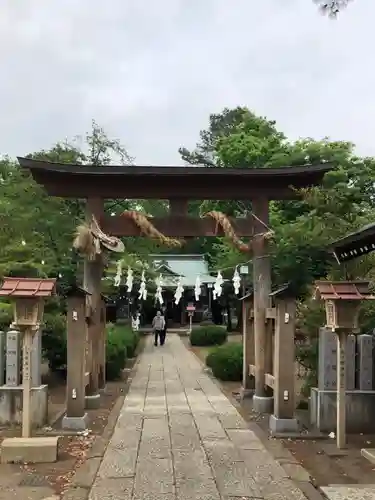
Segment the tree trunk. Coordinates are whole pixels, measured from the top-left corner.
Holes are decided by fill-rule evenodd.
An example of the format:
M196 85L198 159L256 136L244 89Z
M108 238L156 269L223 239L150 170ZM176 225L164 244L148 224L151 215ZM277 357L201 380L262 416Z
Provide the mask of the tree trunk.
M242 328L243 330L243 311L242 302L238 301L237 312L237 320L236 331L243 333Z
M232 332L233 329L232 322L231 304L229 298L226 303L227 315L227 330L228 332Z

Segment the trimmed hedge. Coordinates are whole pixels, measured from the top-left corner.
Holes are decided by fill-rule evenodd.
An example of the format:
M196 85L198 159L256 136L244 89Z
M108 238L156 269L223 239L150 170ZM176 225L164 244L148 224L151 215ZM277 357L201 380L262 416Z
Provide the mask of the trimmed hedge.
M9 303L1 302L0 303L0 330L4 330L8 328L12 322L13 320L13 305Z
M242 343L237 343L233 342L212 349L206 359L206 365L211 369L214 376L218 379L224 381L242 381L243 359L243 347Z
M66 324L66 316L59 313L46 313L44 316L44 324L42 332L42 349L44 358L48 361L49 369L53 372L59 372L65 376L66 375L67 353Z
M126 325L116 325L108 323L106 327L106 376L107 380L114 380L120 377L122 369L125 367L127 358L134 357L139 341L139 334ZM42 344L44 356L48 361L51 372L58 372L62 374L66 374L67 353L66 328L66 317L61 314L46 313L44 317L45 323L43 330Z
M192 331L190 334L190 342L192 346L209 346L220 345L224 344L227 340L227 331L225 327L214 325L203 325L192 329Z
M138 346L139 340L139 333L134 331L129 327L127 327L124 336L124 344L126 345L127 351L127 358L134 358L136 355L136 351Z
M106 350L106 380L114 380L120 377L122 369L125 367L127 358L134 357L139 341L139 334L133 331L129 326L123 325L116 325L109 323L107 325Z

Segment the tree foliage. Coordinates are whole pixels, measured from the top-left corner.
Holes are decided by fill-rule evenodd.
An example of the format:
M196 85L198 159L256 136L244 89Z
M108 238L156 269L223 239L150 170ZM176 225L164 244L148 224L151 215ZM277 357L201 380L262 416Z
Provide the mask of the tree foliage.
M84 201L80 200L49 197L41 187L35 183L30 175L19 167L18 163L5 156L0 162L0 277L6 275L23 275L54 276L59 278L59 284L64 290L80 273L79 258L71 248L76 228L84 219ZM128 164L134 161L119 141L108 138L102 128L93 121L91 131L83 138L76 138L70 143L60 143L49 150L44 150L29 155L29 157L55 162L71 164L91 164L95 165ZM163 203L157 201L153 206L136 200L106 200L105 209L108 214L119 214L124 210L138 208L147 212L163 210ZM126 242L126 256L131 261L145 257L158 246L143 238L128 238Z
M290 141L272 120L257 115L244 106L210 115L208 129L201 131L199 141L194 149L180 148L180 154L185 163L196 165L201 164L208 168L215 166L222 168L264 168L299 165L312 165L330 162L334 168L325 177L321 186L300 190L294 200L277 200L270 203L270 227L275 232L269 250L272 261L273 283L293 282L302 305L309 299L311 287L315 279L326 277L343 278L373 278L375 257L371 255L340 268L327 250L327 245L332 241L372 221L375 215L374 203L375 195L375 162L373 158L359 158L354 151L354 145L347 141L314 140L310 138ZM73 281L80 278L81 260L71 249L75 229L84 217L83 200L70 200L49 197L15 161L4 156L0 162L0 275L57 276L62 292ZM51 149L33 153L31 157L64 163L110 165L114 162L128 164L134 162L119 141L108 138L100 127L94 121L92 131L83 139L58 144ZM213 270L223 269L225 277L230 278L233 267L242 262L251 260L251 254L243 254L234 249L225 238L200 238L187 241L180 251L206 254ZM252 210L251 200L208 201L198 200L190 203L189 214L198 215L215 208L233 216L249 216ZM140 271L143 263L149 254L168 250L145 238L127 238L125 242L126 250L124 265L129 264ZM167 213L167 204L161 200L106 200L105 209L108 214L119 214L126 209L136 209L152 215L163 215ZM316 322L305 317L312 308L301 307L300 330L316 333ZM374 317L369 305L362 315L366 330L374 327ZM226 286L223 301L228 313L234 298ZM106 270L109 275L116 273L116 263L113 259ZM53 303L47 313L62 311L63 305ZM6 317L6 305L1 316ZM114 292L109 285L107 292Z
M349 4L351 0L314 0L315 3L318 4L320 9L323 14L327 14L331 17L336 18L340 11Z
M59 295L53 300L48 301L45 313L45 325L43 333L43 351L53 370L63 368L66 358L65 317L65 292L75 282L82 283L82 260L71 247L77 226L84 220L84 200L62 199L48 196L44 189L35 183L28 172L20 168L17 162L5 156L0 162L0 280L3 276L44 277L57 277ZM28 155L32 158L67 164L77 164L110 165L114 163L128 164L133 161L119 141L108 138L103 130L93 121L91 132L83 138L77 138L71 143L60 143L48 150L44 150ZM131 263L139 261L157 247L147 239L129 238L126 243L125 261ZM131 200L106 200L105 207L107 213L118 214L127 209L139 208L139 202ZM11 313L7 308L7 304L0 303L0 315L1 327L9 326ZM115 268L115 263L110 261L108 269Z
M302 296L314 280L330 273L342 273L326 250L328 244L334 239L338 238L372 220L374 213L373 202L375 194L373 180L375 172L375 163L373 158L358 158L354 153L354 144L342 141L303 139L293 142L289 141L277 127L275 122L256 115L246 108L239 107L232 110L226 109L220 114L210 115L208 130L201 131L199 142L194 150L180 149L183 160L192 164L201 163L209 167L214 165L224 168L262 168L329 163L334 167L325 177L322 186L302 190L295 195L300 199L289 201L271 201L270 224L276 235L270 249L273 263L273 280L276 284L292 281ZM232 249L225 239L219 239L212 243L211 258L217 268L234 265L251 257ZM218 209L237 216L249 214L251 210L251 200L237 200L226 202L203 202L200 210ZM352 274L359 267L357 262L352 268Z
M371 158L360 158L354 153L354 144L343 141L331 141L327 138L318 141L310 138L290 142L273 121L256 115L246 108L225 109L222 113L211 115L208 128L200 133L200 140L194 150L179 149L184 162L195 164L200 163L208 167L216 166L224 168L262 168L329 163L334 167L325 175L322 185L298 191L295 200L271 201L270 206L270 227L275 233L269 249L272 263L272 280L275 285L287 282L291 282L298 295L299 300L297 329L300 333L310 338L310 343L304 348L298 349L298 358L309 371L309 382L316 380L317 358L317 338L319 326L323 324L324 314L318 304L311 300L313 280L324 278L341 279L374 279L375 255L371 254L340 267L327 249L331 242L373 221L375 216L374 202L375 198L375 160ZM250 254L241 253L233 248L224 237L213 241L210 251L211 261L216 269L228 269L224 274L230 279L234 266L251 258ZM219 209L230 215L243 216L251 212L251 200L233 200L226 202L202 202L200 210ZM375 325L374 306L368 302L363 308L361 315L362 332L371 332Z

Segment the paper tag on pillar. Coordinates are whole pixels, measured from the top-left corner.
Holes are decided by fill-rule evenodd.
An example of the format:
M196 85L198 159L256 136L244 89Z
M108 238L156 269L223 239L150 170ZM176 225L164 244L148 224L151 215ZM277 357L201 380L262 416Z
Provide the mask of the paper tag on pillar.
M22 366L23 370L22 371L22 375L25 380L30 380L31 374L30 368L31 354L31 350L29 347L25 346L23 350L23 362Z

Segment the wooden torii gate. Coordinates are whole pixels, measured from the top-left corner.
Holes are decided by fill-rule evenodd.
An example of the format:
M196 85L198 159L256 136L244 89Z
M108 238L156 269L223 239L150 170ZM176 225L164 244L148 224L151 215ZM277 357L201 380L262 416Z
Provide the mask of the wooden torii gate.
M152 225L165 236L182 238L225 235L215 219L209 217L197 218L188 215L188 200L234 200L251 201L253 215L246 218L229 219L236 236L252 238L254 302L255 360L256 368L255 379L254 410L259 412L268 411L271 399L266 396L265 378L267 331L266 310L269 305L269 295L271 291L271 269L267 239L255 236L265 232L265 228L269 223L269 201L295 198L297 189L320 184L325 173L332 169L328 164L273 168L208 168L195 166L104 166L58 164L19 157L20 166L29 171L36 182L45 188L49 195L65 198L79 198L87 200L87 216L94 216L105 233L116 237L141 236L143 230L131 219L121 215L112 217L104 213L104 199L160 199L169 200L170 214L166 217L152 217ZM103 263L98 260L85 266L88 291L93 294L93 304L99 301ZM99 394L99 375L94 373L90 386L92 396ZM94 315L88 333L96 338L99 319Z

